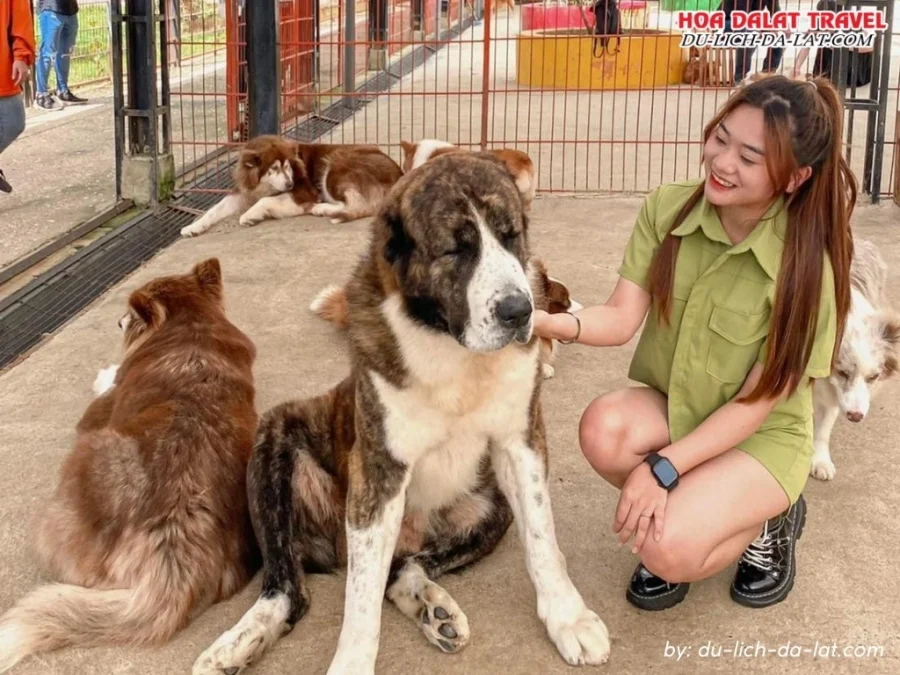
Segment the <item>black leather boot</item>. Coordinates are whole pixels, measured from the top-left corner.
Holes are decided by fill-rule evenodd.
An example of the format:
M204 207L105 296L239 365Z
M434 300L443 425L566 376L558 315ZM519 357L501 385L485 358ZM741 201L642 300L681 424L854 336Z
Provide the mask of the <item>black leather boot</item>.
M797 502L785 513L766 523L760 536L749 546L741 557L731 589L731 597L736 603L753 608L763 608L777 603L786 598L792 588L796 570L795 546L804 528L807 508L802 494Z
M632 604L640 609L652 611L665 610L678 604L683 600L689 589L689 583L669 583L651 573L641 562L634 572L626 592L626 599Z

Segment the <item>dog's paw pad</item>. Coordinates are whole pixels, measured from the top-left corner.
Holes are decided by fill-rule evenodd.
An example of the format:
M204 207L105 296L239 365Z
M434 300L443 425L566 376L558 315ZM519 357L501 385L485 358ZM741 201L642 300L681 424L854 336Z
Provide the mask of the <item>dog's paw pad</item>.
M836 472L835 466L831 460L825 459L820 459L818 460L814 460L810 472L812 476L819 480L828 481L834 479Z
M435 584L426 589L422 596L424 604L421 616L421 625L427 640L446 653L456 653L468 643L470 635L467 617L445 590Z
M542 373L544 379L549 379L553 378L555 374L555 370L553 366L549 364L544 363L542 366Z
M557 647L562 657L571 665L598 665L604 663L608 660L610 649L609 635L608 630L603 621L592 611L586 609L574 623L560 626L550 631L550 635Z

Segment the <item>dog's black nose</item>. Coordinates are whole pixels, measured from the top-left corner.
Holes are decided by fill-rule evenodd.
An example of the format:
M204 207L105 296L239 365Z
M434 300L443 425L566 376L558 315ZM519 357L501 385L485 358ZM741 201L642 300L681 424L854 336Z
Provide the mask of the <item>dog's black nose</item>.
M527 324L532 313L532 306L530 300L526 294L518 292L505 297L498 305L496 312L498 319L505 325L514 328L519 328Z

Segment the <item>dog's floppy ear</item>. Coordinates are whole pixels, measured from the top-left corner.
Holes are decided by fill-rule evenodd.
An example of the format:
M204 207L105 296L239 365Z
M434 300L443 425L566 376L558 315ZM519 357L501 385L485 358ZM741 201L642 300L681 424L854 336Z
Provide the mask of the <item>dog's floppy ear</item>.
M572 305L570 293L568 288L562 281L548 276L549 284L548 298L550 307L549 313L561 313L569 310Z
M900 316L892 312L883 312L878 316L880 324L879 328L882 339L888 344L889 348L886 354L882 368L882 378L886 379L895 375L900 369L900 363L897 362L900 357L898 346L900 346Z
M881 315L881 334L884 340L896 348L900 342L900 316L892 313Z
M392 265L408 260L414 248L414 242L405 228L404 221L399 208L399 199L395 199L383 209L380 217L384 228L384 245L383 254L386 261Z
M204 293L211 295L217 299L221 299L222 285L222 276L220 264L218 258L210 258L195 265L193 272L198 284Z
M401 140L400 143L403 153L403 160L400 166L405 174L411 169L413 160L417 149L417 144L403 140Z
M242 166L246 169L250 170L259 168L262 160L260 154L252 150L245 149L241 152L240 161Z

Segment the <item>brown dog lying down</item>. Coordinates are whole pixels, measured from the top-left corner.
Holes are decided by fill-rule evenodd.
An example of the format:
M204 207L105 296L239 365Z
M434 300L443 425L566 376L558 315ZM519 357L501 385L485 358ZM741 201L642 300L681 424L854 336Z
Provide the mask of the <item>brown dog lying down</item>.
M310 306L310 310L321 318L345 330L348 325L348 309L345 287L330 285L323 289L315 298ZM579 310L583 307L571 298L569 289L563 282L548 275L546 265L540 259L533 259L540 276L540 281L547 303L546 311L552 314ZM553 378L555 372L552 364L558 352L558 341L541 337L540 342L541 349L540 354L542 369L545 379Z
M94 384L95 398L77 425L74 448L62 464L59 484L34 523L35 550L40 566L58 582L39 586L0 618L0 671L6 671L26 656L62 647L162 643L188 624L192 616L241 590L261 565L246 498L246 472L257 424L252 366L255 356L254 343L228 320L223 308L221 271L217 259L201 262L189 274L157 278L132 293L120 325L124 332L125 357L121 365L101 370Z
M503 161L512 175L519 190L524 198L526 209L530 208L535 195L537 180L536 169L530 157L525 153L518 150L501 148L484 151ZM401 140L404 157L402 164L403 172L406 173L420 166L430 159L453 152L465 152L467 151L445 141L434 139L424 139L416 143Z
M240 215L240 225L252 225L267 219L277 219L309 214L327 217L334 223L349 221L372 215L388 192L402 175L399 165L376 147L367 145L301 144L275 135L262 135L252 139L242 148L234 177L235 190L194 222L180 230L183 237L202 235L215 224L229 217Z

